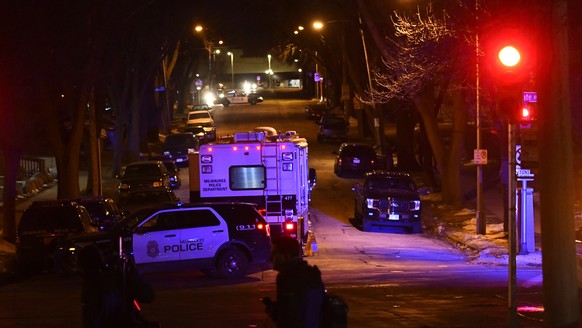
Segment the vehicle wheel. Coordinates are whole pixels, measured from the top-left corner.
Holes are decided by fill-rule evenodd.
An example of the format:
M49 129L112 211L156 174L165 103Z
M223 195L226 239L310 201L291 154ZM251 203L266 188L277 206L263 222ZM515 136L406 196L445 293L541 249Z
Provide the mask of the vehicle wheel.
M422 233L422 227L421 222L418 222L410 227L411 231L411 233L415 234Z
M242 277L246 275L247 269L249 262L245 254L240 250L236 248L230 248L221 253L216 263L216 269L217 273L220 277L227 278L238 278Z
M371 231L372 231L372 225L370 221L370 220L363 219L362 227L362 231L366 232Z
M354 208L354 222L356 225L361 227L362 225L362 216L359 212L358 214L358 210L357 203Z
M230 105L230 101L227 100L223 102L223 106L226 107L228 107Z
M248 102L252 105L256 105L257 103L256 99L252 99Z

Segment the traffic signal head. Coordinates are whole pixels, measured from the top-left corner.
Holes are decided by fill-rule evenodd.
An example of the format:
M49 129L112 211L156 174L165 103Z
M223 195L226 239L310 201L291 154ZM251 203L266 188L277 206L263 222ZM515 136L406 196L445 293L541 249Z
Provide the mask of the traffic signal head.
M494 81L496 85L503 88L509 86L523 86L530 78L532 71L532 65L534 58L534 52L531 44L529 38L515 29L501 29L489 37L485 44L486 63L489 68L489 75Z

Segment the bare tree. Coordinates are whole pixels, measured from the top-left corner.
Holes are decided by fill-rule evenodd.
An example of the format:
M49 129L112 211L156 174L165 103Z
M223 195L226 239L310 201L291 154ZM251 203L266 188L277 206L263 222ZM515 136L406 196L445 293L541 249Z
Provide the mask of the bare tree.
M375 80L379 87L370 95L375 101L388 102L394 99L410 99L414 104L422 120L422 124L431 147L436 163L436 169L441 180L443 201L455 206L460 206L463 202L460 186L460 165L463 154L465 130L468 112L467 87L472 87L467 77L472 71L466 66L460 65L470 54L471 39L464 34L467 29L459 27L459 21L452 21L447 11L443 10L439 13L434 12L430 4L424 9L419 8L412 14L395 11L391 17L395 30L393 48L388 59L384 59L384 68L376 71ZM439 130L437 115L447 109L452 117L452 136L450 144L446 144ZM464 12L464 18L470 15ZM458 10L463 8L453 8Z

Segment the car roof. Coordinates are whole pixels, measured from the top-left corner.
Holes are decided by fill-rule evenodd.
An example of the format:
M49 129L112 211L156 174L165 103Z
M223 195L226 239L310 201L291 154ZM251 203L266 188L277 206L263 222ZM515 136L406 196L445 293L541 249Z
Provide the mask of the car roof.
M411 177L410 174L403 172L399 172L383 170L372 170L374 171L367 172L365 173L365 177L374 176L381 176L400 177Z
M127 164L127 166L144 165L158 165L162 164L160 160L147 160L143 161L138 161Z

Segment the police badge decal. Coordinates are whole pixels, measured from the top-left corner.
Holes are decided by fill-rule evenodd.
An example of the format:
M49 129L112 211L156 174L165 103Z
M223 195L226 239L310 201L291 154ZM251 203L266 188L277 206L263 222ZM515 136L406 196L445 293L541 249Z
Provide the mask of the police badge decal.
M159 248L159 246L157 242L152 240L147 243L147 255L152 258L153 258L157 257L160 253Z

